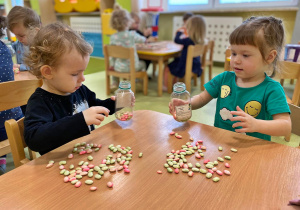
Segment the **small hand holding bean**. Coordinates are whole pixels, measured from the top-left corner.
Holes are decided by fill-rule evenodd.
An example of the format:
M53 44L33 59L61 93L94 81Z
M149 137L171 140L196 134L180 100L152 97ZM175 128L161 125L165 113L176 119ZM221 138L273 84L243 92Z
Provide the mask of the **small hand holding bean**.
M95 107L91 107L88 109L83 111L83 115L85 120L88 126L93 124L98 125L103 121L105 116L107 117L110 111L106 108L101 106L93 106Z
M252 132L257 132L258 128L257 127L257 119L246 113L238 106L236 107L237 111L231 111L231 114L235 116L229 120L234 121L240 121L235 123L232 126L233 128L241 126L243 128L239 129L234 130L239 133Z

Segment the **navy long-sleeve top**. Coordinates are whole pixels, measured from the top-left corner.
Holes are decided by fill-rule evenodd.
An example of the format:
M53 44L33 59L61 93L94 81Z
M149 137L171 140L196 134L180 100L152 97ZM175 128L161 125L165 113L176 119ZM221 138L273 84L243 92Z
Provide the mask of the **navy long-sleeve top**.
M175 43L183 45L183 50L182 48L181 56L177 58L175 58L173 62L172 62L168 65L171 72L174 76L182 78L185 74L186 61L187 51L189 45L195 45L193 41L188 37L184 38L180 38L182 34L182 32L178 31L174 40L176 42ZM200 76L202 72L200 57L201 56L193 58L192 72Z
M102 106L108 108L110 111L110 115L115 112L115 101L109 99L103 100L97 99L95 93L89 90L86 86L82 85L80 88L70 95L64 96L51 93L39 88L35 91L28 101L24 123L24 133L25 141L29 148L40 153L42 155L66 143L90 133L90 130L94 130L94 126L87 126L82 112L92 106Z

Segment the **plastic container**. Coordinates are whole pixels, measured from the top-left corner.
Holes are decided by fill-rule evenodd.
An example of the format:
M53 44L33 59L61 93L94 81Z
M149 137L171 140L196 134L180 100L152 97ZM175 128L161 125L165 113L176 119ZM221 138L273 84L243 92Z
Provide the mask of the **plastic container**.
M191 103L191 99L190 94L186 89L186 88L185 84L181 82L176 82L173 87L173 91L171 95L171 103L173 107L174 112L172 113L175 120L179 122L184 122L190 119L192 115Z
M134 94L131 90L131 85L129 81L121 81L119 84L119 88L116 92L116 104L115 115L117 119L122 121L126 121L130 120L133 116L133 112L134 108L133 103L134 105Z

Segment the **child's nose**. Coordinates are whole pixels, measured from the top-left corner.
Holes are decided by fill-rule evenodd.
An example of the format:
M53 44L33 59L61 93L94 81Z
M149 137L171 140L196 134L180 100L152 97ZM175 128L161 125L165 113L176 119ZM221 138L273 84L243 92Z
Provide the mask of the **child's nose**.
M85 77L83 73L82 73L79 79L83 82L84 80L85 82Z

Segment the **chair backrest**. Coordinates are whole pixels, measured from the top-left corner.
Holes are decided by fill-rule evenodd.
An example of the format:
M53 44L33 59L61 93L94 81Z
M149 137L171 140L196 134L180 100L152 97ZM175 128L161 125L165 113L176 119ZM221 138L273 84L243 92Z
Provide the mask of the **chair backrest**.
M105 67L106 72L107 71L110 71L109 68L110 67L109 62L109 57L124 59L129 59L130 61L130 74L134 74L136 72L135 67L135 61L134 52L134 48L128 48L120 46L109 45L105 45L104 48Z
M107 95L109 95L110 91L110 77L108 76L114 76L119 78L130 79L132 92L135 92L136 72L135 67L135 63L134 48L128 48L120 46L108 45L104 45L104 55L105 61L106 81L106 87ZM129 59L130 63L130 71L125 73L123 72L118 72L110 69L110 62L109 57L116 58L125 59Z
M199 44L195 45L190 45L188 46L186 63L185 76L184 75L185 80L186 88L189 92L191 89L191 87L190 80L192 76L192 72L193 58L200 56L201 61L201 65L203 70L201 78L202 80L201 85L203 85L204 77L205 76L204 71L206 63L206 57L207 49L208 45L206 44L204 45Z
M300 108L299 106L295 106L295 105L289 103L289 105L288 103L291 113L292 129L292 133L293 133L300 136Z
M214 48L215 43L214 40L210 40L207 45L207 52L209 53L208 56L208 60L211 62L213 62L213 58Z
M287 95L287 101L297 106L300 106L300 63L291 62L287 61L280 61L279 64L279 68L280 66L281 70L280 74L276 74L275 77L277 79L297 79L293 93L292 99L290 99Z
M12 81L0 83L0 111L9 109L27 104L29 98L36 89L42 85L42 80L23 80L19 81ZM22 145L21 141L14 136L18 135L16 130L20 130L20 137L24 142L23 133L23 121L22 119L18 121L19 125L15 128L8 127L7 120L5 123L5 128L9 139L4 141L9 148L9 152L11 151L13 156L15 167L19 166L17 158L18 154L15 153L15 145L19 146ZM17 120L12 119L8 121L17 123ZM30 151L30 155L34 157L36 154ZM23 146L22 151L25 156L24 148ZM0 149L1 152L1 146Z

